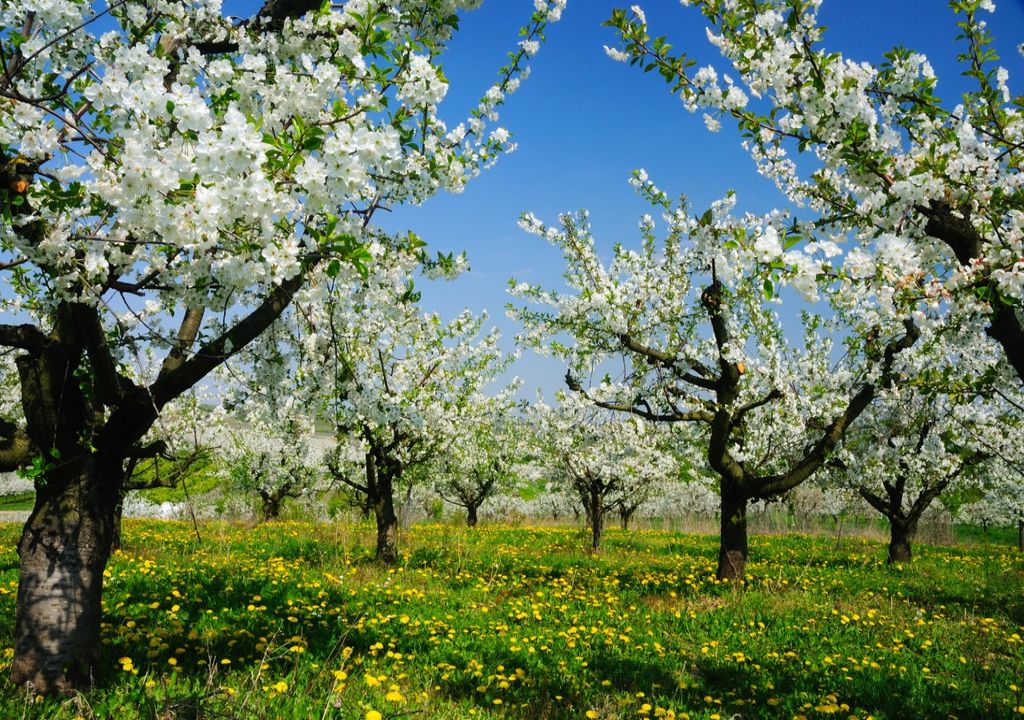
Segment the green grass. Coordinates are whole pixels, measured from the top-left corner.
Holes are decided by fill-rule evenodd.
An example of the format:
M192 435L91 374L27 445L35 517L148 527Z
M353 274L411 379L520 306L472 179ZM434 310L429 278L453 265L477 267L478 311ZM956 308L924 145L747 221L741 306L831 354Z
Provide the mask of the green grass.
M795 718L1009 718L1024 710L1024 556L1008 546L917 547L913 565L886 568L878 541L790 536L752 537L749 581L742 588L713 581L715 537L612 529L599 556L587 555L582 531L565 528L418 526L402 534L403 562L394 570L379 569L369 559L372 528L284 523L252 528L219 523L203 525L201 542L186 524L127 521L124 551L112 559L106 584L103 658L98 688L79 697L36 702L8 685L0 699L0 717L361 718L378 711L383 718ZM0 642L2 662L9 663L17 574L14 526L0 526Z
M1016 528L996 526L985 529L975 525L956 525L953 529L956 540L960 542L972 543L984 545L1016 545L1018 541L1018 533Z
M11 495L0 495L0 511L29 511L33 508L35 495L34 492L28 492Z

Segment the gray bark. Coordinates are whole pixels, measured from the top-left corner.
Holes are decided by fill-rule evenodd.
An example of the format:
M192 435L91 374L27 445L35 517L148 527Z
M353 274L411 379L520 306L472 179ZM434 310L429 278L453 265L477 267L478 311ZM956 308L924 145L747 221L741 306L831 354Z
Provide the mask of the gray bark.
M29 683L35 692L46 694L61 693L92 684L91 672L96 663L100 647L101 601L104 569L109 558L114 527L114 504L102 489L101 467L95 458L90 458L75 476L70 478L52 477L37 495L36 505L24 528L18 547L21 563L15 622L15 655L11 672L12 682L18 685Z

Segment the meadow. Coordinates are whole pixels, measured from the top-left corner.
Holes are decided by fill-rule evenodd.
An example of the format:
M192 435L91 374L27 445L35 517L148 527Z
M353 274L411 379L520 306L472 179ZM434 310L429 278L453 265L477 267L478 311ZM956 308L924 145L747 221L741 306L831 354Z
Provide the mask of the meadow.
M443 524L417 525L403 533L400 566L386 570L372 563L370 526L282 522L253 527L222 523L192 524L126 520L124 547L109 564L105 586L104 655L97 689L78 696L45 700L5 684L0 695L0 718L335 718L381 720L408 718L876 718L1024 718L1024 556L1009 545L917 546L913 564L887 567L878 540L787 535L752 537L748 582L734 585L714 581L715 537L653 530L610 531L600 554L589 555L580 530L564 527L480 527L474 530ZM17 563L14 545L20 526L0 525L0 675L10 664Z

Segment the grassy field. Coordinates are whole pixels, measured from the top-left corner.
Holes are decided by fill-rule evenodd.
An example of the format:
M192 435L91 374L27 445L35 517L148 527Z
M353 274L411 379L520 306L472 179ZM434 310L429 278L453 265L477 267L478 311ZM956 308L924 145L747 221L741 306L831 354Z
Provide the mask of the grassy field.
M14 495L6 495L0 496L0 511L30 511L34 504L34 500L35 496L33 492L27 492Z
M112 560L107 581L101 690L61 700L38 700L6 685L0 698L0 718L57 718L450 718L985 718L1024 717L1024 557L1009 546L919 547L913 565L885 568L883 546L866 540L778 536L752 538L750 580L741 588L712 580L715 538L654 531L610 531L601 555L588 556L581 531L565 528L417 526L403 535L404 561L396 570L382 570L369 561L370 528L283 523L251 529L227 524L201 525L202 539L187 524L127 521L124 550ZM9 662L18 565L13 546L18 527L0 525L0 674Z

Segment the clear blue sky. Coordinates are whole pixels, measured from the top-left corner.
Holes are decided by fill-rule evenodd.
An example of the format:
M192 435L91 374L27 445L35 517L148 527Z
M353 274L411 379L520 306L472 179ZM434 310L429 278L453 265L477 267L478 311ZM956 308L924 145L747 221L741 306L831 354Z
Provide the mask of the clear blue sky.
M638 242L637 220L647 209L626 183L631 169L645 168L658 185L671 194L685 193L698 209L732 189L738 191L738 211L762 212L785 203L780 193L758 174L735 133L725 121L719 134L708 133L699 114L689 114L660 78L606 58L602 46L615 44L615 31L601 26L613 7L628 7L633 1L570 0L562 21L548 28L548 40L535 60L532 75L504 107L500 124L512 131L519 148L470 184L462 195L439 195L420 207L400 208L381 222L389 229L413 228L437 251L467 251L472 270L452 283L421 283L426 308L450 316L466 307L476 311L487 309L510 345L517 327L503 316L509 277L558 287L561 270L560 256L543 241L519 230L515 221L527 210L552 223L560 212L589 208L594 233L601 247ZM966 87L955 59L957 52L955 18L944 0L824 0L821 17L828 29L823 45L850 58L877 63L885 51L899 44L927 54L939 78L938 93L950 108ZM491 84L533 6L532 0L486 0L481 9L466 14L450 51L441 60L451 84L441 115L454 126ZM703 16L673 0L641 1L653 34L666 35L673 46L699 62L727 67L705 38ZM1024 0L996 0L997 12L989 18L1002 64L1010 71L1010 87L1015 94L1024 93L1024 62L1014 46L1024 40ZM563 366L527 353L511 371L524 379L526 397L542 386L548 395L562 384Z

